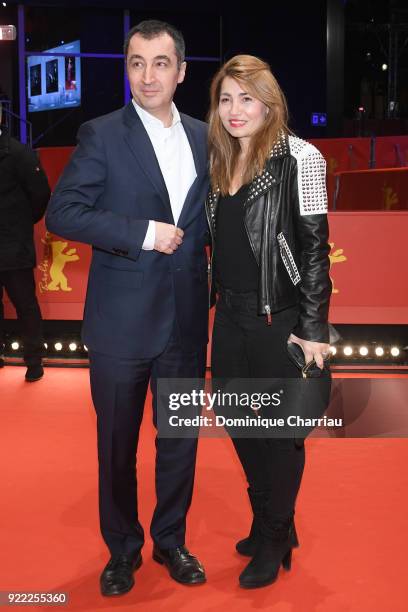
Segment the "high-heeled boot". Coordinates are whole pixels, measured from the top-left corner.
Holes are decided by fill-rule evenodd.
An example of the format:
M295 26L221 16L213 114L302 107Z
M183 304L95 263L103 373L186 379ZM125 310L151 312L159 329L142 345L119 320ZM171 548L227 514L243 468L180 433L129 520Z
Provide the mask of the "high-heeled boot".
M253 557L255 553L260 540L259 531L259 517L262 507L262 501L264 498L266 492L261 491L257 491L250 487L247 488L253 514L253 518L249 534L246 538L242 539L236 543L236 549L238 553L244 556ZM291 532L290 534L292 547L298 547L299 543L294 522L292 519Z
M252 557L255 554L256 548L259 542L259 516L262 506L262 501L264 494L264 492L254 490L250 487L247 488L248 494L252 510L253 516L252 522L249 534L246 538L239 540L236 544L236 549L239 554Z
M260 540L254 556L239 577L240 586L244 588L257 588L269 585L274 582L277 578L281 564L288 572L291 568L292 551L291 534L292 517L284 521L274 521L264 509L260 518L259 529Z

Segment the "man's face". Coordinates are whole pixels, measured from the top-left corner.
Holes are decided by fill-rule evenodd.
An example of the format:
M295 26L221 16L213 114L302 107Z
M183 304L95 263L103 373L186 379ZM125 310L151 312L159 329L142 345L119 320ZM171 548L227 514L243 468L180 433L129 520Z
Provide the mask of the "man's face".
M136 34L131 38L126 60L128 77L132 94L137 104L154 116L162 120L167 119L175 90L178 83L183 82L186 68L185 61L178 67L174 41L166 32L150 40L144 39L140 34Z

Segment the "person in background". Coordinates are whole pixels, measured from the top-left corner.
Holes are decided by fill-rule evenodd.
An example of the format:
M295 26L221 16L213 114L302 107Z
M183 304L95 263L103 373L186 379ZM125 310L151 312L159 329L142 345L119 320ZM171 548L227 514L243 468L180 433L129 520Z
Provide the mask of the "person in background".
M288 342L296 343L303 349L306 363L314 359L318 368L323 368L323 360L329 352L328 310L331 291L324 159L317 149L309 143L291 134L287 127L287 109L284 96L267 63L251 55L238 55L229 60L218 72L212 81L209 120L209 145L211 190L206 203L213 243L212 304L218 294L212 342L212 375L214 379L277 378L300 378L300 372L288 356ZM272 583L277 577L280 565L290 568L293 547L298 545L294 522L295 503L304 467L305 453L303 440L294 437L285 439L232 437L233 443L246 475L253 516L250 535L235 546L239 553L253 558L239 577L240 585L245 588L261 587ZM324 379L325 391L331 383Z
M43 346L42 317L36 294L34 275L36 257L33 236L33 227L44 215L50 195L50 190L47 178L34 152L9 135L3 126L0 135L0 356L3 350L3 325L4 317L3 298L5 290L15 308L20 326L24 353L24 360L27 367L25 379L28 383L39 380L44 374L42 363ZM4 359L0 357L0 367L4 367Z

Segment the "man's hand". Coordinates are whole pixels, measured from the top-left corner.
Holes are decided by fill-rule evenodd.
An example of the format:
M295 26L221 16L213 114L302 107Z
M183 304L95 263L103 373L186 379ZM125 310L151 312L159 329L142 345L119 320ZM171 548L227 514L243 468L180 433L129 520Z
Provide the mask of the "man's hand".
M173 225L155 221L155 240L154 249L162 253L171 254L182 244L182 240L184 233L181 229Z
M305 359L306 363L310 362L313 358L315 361L317 366L321 369L323 369L323 358L326 358L328 356L330 349L330 345L328 344L305 340L298 337L291 333L288 339L288 341L295 343L301 346L305 355Z

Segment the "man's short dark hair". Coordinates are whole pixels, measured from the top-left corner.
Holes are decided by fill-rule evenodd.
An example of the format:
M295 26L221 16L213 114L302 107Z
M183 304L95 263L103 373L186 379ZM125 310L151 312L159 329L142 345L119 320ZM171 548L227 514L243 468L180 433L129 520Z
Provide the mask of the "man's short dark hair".
M185 42L182 33L172 25L162 21L156 20L145 20L130 29L124 41L124 52L125 60L126 62L130 41L130 40L135 34L139 34L145 39L149 40L166 33L173 39L179 67L185 58Z

